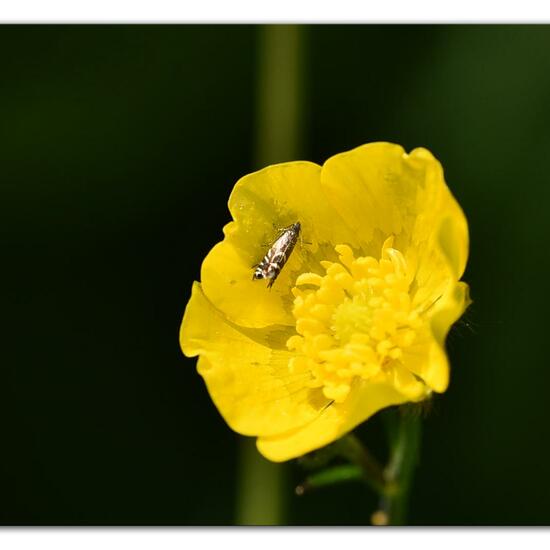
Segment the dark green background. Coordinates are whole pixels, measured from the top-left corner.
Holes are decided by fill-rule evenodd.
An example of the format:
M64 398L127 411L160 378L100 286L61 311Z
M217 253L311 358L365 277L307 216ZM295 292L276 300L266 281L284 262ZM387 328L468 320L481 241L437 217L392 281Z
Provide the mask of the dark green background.
M178 329L192 283L208 250L221 238L221 228L229 219L226 202L234 182L253 168L259 27L245 26L0 26L0 222L2 289L0 523L9 524L232 524L235 512L238 436L228 429L213 406L193 363L179 351ZM410 518L412 524L550 524L548 307L550 164L550 28L545 26L443 26L307 26L304 158L321 163L331 155L376 139L429 148L443 163L449 185L467 213L471 234L471 257L465 278L471 285L474 304L448 340L453 367L450 390L436 401L425 425L421 462L412 496ZM290 468L288 524L352 524L366 521L375 501L358 486L341 486L300 498L291 495L303 471L295 464ZM361 433L377 440L376 420Z

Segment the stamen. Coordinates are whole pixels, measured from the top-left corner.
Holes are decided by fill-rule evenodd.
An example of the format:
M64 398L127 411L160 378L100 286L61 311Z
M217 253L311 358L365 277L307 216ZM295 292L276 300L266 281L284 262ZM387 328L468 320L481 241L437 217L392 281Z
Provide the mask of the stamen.
M412 375L402 364L403 351L414 344L421 324L418 314L413 310L408 288L414 276L401 252L393 247L393 236L383 243L380 260L369 256L356 258L352 249L346 243L335 246L339 262L321 261L326 274L304 273L299 276L292 291L295 297L293 312L296 319L296 334L287 341L287 347L297 353L291 364L292 370L311 373L310 387L322 388L324 396L339 403L347 398L354 383L359 380L376 383L387 381L414 401L427 391L426 386Z

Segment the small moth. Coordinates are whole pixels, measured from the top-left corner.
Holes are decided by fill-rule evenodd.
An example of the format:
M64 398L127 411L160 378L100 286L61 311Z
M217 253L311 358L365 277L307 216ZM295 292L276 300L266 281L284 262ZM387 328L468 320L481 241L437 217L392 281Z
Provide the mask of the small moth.
M273 243L260 263L255 269L252 280L264 279L268 279L268 289L272 286L291 254L297 241L301 228L301 224L297 222L287 227L282 229L279 236Z

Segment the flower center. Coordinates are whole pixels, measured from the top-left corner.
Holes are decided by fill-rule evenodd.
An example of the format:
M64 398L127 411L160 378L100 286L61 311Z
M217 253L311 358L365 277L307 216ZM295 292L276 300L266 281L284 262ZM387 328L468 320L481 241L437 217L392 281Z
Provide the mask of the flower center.
M418 314L412 308L409 288L414 275L409 269L402 253L392 247L393 236L384 241L379 261L370 256L356 258L349 245L341 244L334 247L340 258L338 262L321 261L326 274L304 273L299 276L292 291L295 297L293 311L296 321L296 334L287 341L287 347L298 354L290 362L291 371L296 373L309 372L312 377L309 386L322 388L325 397L339 403L345 400L354 382L359 379L375 382L385 382L395 375L395 369L403 368L400 360L405 349L412 345L422 324Z

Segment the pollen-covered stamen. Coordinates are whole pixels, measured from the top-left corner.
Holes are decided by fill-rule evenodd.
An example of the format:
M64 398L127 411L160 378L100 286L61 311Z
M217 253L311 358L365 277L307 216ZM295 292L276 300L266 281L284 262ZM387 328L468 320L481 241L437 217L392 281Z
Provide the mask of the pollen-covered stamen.
M345 401L354 380L359 379L375 382L388 382L411 399L416 399L426 392L426 386L414 377L401 363L403 351L414 343L422 323L418 315L412 308L409 288L412 278L403 254L392 247L393 236L384 241L379 261L370 256L356 258L351 248L343 243L334 247L339 256L339 262L322 261L322 265L326 272L324 276L312 273L305 273L299 276L292 291L295 297L293 312L296 319L296 335L288 339L287 346L298 354L290 363L294 372L311 372L311 387L320 387L327 398L339 402Z

